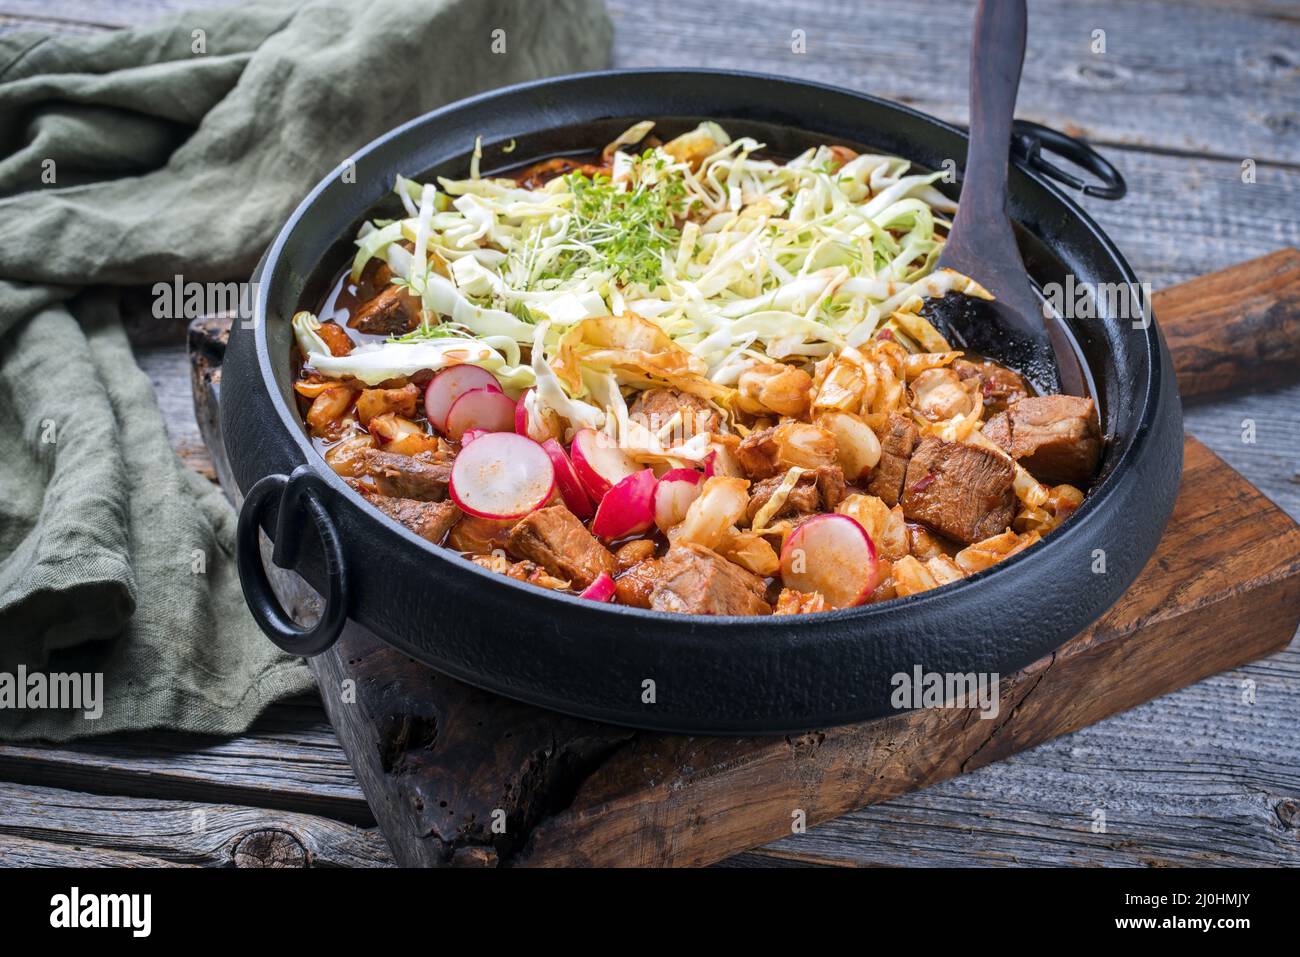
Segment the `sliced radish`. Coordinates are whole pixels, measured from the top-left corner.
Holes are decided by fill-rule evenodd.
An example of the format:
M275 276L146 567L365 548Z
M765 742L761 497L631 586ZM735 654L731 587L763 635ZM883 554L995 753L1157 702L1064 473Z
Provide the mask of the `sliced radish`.
M598 536L610 539L618 539L647 531L655 521L655 490L658 482L652 469L647 468L624 478L612 486L601 500L592 524L592 532Z
M471 390L460 395L453 404L446 417L445 432L449 437L459 440L470 428L488 432L513 432L515 403L500 391L485 388Z
M571 455L575 471L593 501L599 502L613 485L638 471L638 465L618 447L615 441L607 433L588 428L578 430L571 445Z
M704 474L694 469L684 468L676 468L668 471L661 477L655 490L654 503L654 522L661 530L665 531L681 522L685 517L690 505L699 495L703 486Z
M806 593L819 592L833 609L859 605L868 598L878 583L879 571L874 542L858 522L844 514L820 514L805 520L787 537L781 553L781 577L785 586Z
M615 580L607 573L601 573L587 588L580 593L579 597L601 602L609 602L613 600L616 590Z
M448 413L456 400L469 391L483 389L498 392L502 391L496 377L486 370L474 365L460 364L440 371L429 383L424 394L424 404L426 419L440 432L446 432Z
M489 431L484 429L471 428L462 434L460 441L463 446L468 444L478 438L486 435L493 434Z
M591 517L595 509L585 489L579 480L569 457L559 442L552 438L543 442L542 447L550 458L555 472L557 487L565 506L581 520Z
M450 496L463 511L481 518L502 520L522 517L545 503L551 496L555 487L555 473L550 458L540 445L527 438L511 432L494 432L480 437L463 447L453 463L450 481Z

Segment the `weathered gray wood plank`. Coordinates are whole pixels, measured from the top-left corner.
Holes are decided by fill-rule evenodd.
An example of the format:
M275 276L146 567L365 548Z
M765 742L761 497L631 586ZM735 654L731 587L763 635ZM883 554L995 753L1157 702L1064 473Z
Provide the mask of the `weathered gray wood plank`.
M169 862L162 859L138 854L32 840L12 836L0 835L0 867L144 868L183 867L194 866Z
M1074 0L1037 0L1031 7L1029 41L1018 114L1064 128L1099 141L1228 157L1300 163L1300 20L1285 2L1188 3L1177 0L1107 0L1082 7ZM836 83L905 102L959 123L966 117L966 63L971 12L969 4L907 0L867 5L858 0L732 0L723 7L710 0L608 0L616 26L616 66L703 65L778 73ZM217 0L123 0L91 6L71 0L0 0L0 13L50 21L107 26L138 24L168 10L214 4ZM1105 31L1105 53L1093 52L1094 31ZM794 31L802 31L804 53L794 52Z
M386 843L378 832L311 815L221 804L96 795L0 782L0 841L9 838L155 858L171 863L207 866L275 867L389 866L392 861Z
M768 864L774 861L871 865L975 866L997 864L1143 866L1195 865L1212 866L1300 866L1300 770L1293 761L1300 713L1300 644L1294 643L1287 651L1241 670L1220 675L974 773L838 819L745 855L738 865ZM1093 833L1095 812L1104 814L1105 833ZM1255 704L1245 703L1246 691L1253 689Z
M1185 429L1202 440L1294 518L1300 520L1300 385L1260 394L1235 396L1184 409ZM1254 441L1250 441L1252 424Z
M245 735L233 739L159 732L115 735L58 745L39 743L0 743L0 780L108 794L218 802L324 815L361 826L373 826L374 820L318 699L312 696L273 705Z
M1122 0L1081 4L1074 0L1038 0L1030 5L1028 48L1017 113L1104 142L1259 160L1300 162L1300 53L1300 21L1282 11L1258 13L1243 6ZM665 6L640 0L608 0L617 25L615 61L620 65L702 65L763 71L829 82L902 101L956 123L967 116L967 71L972 5L915 0L869 5L853 0L756 0L719 7L703 0ZM1093 32L1105 31L1105 53L1092 53ZM793 32L803 31L806 53L792 52Z

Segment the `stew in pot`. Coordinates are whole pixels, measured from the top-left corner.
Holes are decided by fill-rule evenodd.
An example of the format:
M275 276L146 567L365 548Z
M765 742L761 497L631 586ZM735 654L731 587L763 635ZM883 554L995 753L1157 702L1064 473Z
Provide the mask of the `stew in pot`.
M480 177L477 147L468 178L421 184L398 177L405 217L363 226L355 260L317 311L295 315L297 393L306 425L329 465L375 508L415 533L505 576L594 600L688 614L751 615L810 613L906 596L954 582L1034 545L1078 508L1096 472L1103 447L1091 398L1035 394L1020 375L990 359L956 351L920 313L924 299L955 291L989 297L973 280L934 266L955 206L932 185L939 175L911 173L905 160L824 145L785 162L765 156L762 145L709 123L665 143L641 122L593 158L552 158L507 177Z

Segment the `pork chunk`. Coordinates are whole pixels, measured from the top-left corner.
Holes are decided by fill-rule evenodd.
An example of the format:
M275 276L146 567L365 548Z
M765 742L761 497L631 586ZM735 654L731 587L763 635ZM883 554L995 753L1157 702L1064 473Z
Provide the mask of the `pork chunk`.
M888 430L881 440L881 456L868 486L868 491L879 498L891 507L899 503L906 474L918 437L918 431L915 424L909 416L899 413L892 413L889 419Z
M668 425L675 415L680 414L680 423L673 428L670 439L664 443L670 446L679 444L700 433L716 433L722 430L722 416L702 398L673 389L659 388L644 391L639 394L629 410L629 414L636 417L647 428L656 433Z
M413 330L420 323L419 302L405 289L395 285L390 285L355 311L348 321L350 327L367 334L389 336L402 335Z
M821 511L833 511L845 497L847 486L840 466L821 466L800 476L795 486L790 492L785 503L772 519L795 514L805 514ZM750 498L746 513L750 524L780 486L785 476L781 475L757 482L750 490Z
M985 448L926 437L917 446L908 465L901 502L906 519L925 523L947 537L969 544L1003 532L1013 520L1016 500L1013 488L1014 469L1006 456Z
M585 588L604 572L612 576L618 571L614 556L592 535L577 517L561 504L533 512L518 522L509 535L507 549L510 553L535 562L556 577L569 580L577 587Z
M436 502L446 499L452 466L447 456L431 452L423 452L411 456L374 449L363 449L360 454L360 471L372 479L377 490L382 494L394 497Z
M992 420L985 425L984 433L1015 458L1039 481L1049 484L1069 484L1086 487L1095 475L1100 457L1101 445L1095 421L1094 406L1092 399L1063 395L1048 395L1021 399L1010 406L1004 420L995 425Z
M371 491L358 484L358 489L371 504L421 537L436 544L440 544L454 524L458 521L462 514L459 508L450 500L437 502L393 497Z
M761 579L703 546L688 543L674 546L657 563L657 579L650 595L650 607L656 610L692 614L721 615L769 615L772 609L764 599L765 585Z

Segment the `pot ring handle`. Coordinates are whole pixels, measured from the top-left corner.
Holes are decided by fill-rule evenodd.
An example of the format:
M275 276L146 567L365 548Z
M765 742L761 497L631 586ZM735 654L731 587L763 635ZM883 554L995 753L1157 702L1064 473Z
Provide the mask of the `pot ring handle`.
M1127 186L1123 176L1107 159L1083 141L1049 127L1026 120L1014 120L1012 142L1014 154L1032 168L1089 196L1110 200L1119 200L1126 194ZM1053 153L1096 176L1099 182L1088 183L1045 159L1044 152Z
M236 562L245 599L258 625L273 642L287 652L309 658L330 648L340 635L347 618L347 571L338 530L323 503L328 486L306 466L301 466L288 477L277 473L262 478L249 490L239 514L236 538ZM272 560L279 567L293 569L297 561L304 513L311 519L323 547L328 582L323 611L318 621L310 628L298 624L288 615L272 589L261 556L258 534L264 509L278 492L279 504Z

